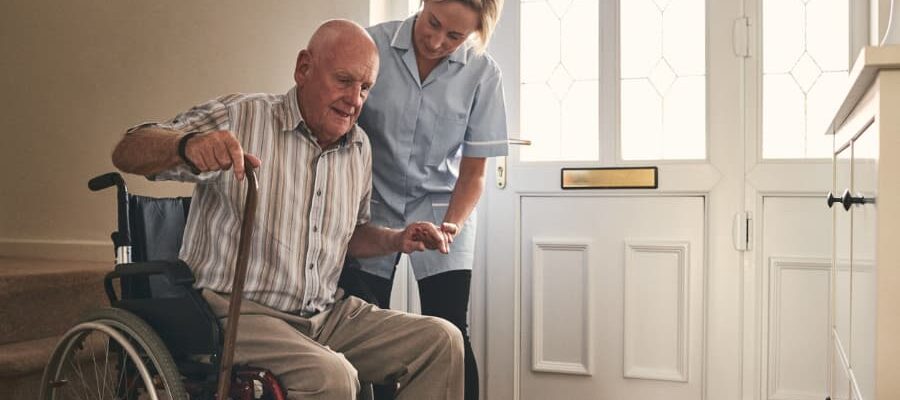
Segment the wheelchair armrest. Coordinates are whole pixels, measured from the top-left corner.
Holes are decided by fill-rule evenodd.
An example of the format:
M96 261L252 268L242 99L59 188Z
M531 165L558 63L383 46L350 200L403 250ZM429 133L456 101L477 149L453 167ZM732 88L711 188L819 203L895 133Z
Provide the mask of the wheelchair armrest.
M128 278L140 278L161 275L173 286L184 286L190 288L195 281L195 279L189 267L182 260L176 261L153 261L123 264L118 264L113 271L107 274L104 280L104 286L111 303L115 305L119 300L113 287L113 281L117 279Z

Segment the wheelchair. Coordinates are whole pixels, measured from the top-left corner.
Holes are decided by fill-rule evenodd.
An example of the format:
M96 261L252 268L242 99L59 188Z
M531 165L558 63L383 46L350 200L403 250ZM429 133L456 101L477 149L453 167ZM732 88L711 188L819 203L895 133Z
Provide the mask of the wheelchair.
M228 325L225 332L198 290L193 288L194 278L188 266L177 259L191 198L153 198L129 194L121 176L117 173L104 174L89 181L89 189L97 191L115 186L117 190L118 226L111 236L116 252L116 267L104 278L104 287L112 307L92 311L63 335L53 352L41 378L40 399L160 399L183 400L191 399L284 400L285 393L275 376L267 370L245 366L231 368L237 319L247 261L256 205L256 175L247 162L247 198L233 288L234 295L229 311Z

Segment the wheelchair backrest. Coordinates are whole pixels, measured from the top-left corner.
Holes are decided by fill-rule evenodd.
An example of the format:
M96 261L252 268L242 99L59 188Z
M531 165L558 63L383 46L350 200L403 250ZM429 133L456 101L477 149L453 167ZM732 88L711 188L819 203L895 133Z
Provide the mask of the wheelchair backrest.
M191 200L191 197L159 198L131 195L129 199L129 221L131 230L132 248L132 261L137 262L156 260L176 261L182 242L183 235Z

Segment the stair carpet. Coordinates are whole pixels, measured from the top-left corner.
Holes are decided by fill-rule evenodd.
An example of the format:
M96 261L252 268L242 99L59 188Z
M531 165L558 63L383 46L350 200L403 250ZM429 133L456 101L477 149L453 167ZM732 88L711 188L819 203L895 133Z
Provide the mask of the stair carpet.
M113 268L112 263L11 258L0 257L0 399L19 400L34 399L38 397L40 379L45 365L58 340L86 311L108 305L103 289L103 276Z

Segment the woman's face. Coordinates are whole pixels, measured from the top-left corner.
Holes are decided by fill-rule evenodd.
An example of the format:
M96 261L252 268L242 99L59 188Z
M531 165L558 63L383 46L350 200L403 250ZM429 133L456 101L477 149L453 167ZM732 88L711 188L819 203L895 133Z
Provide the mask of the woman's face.
M430 60L442 59L452 53L465 42L469 35L477 29L479 20L478 14L468 6L460 2L452 0L437 1L433 0L425 0L423 9L415 22L413 37L414 46L417 56Z

